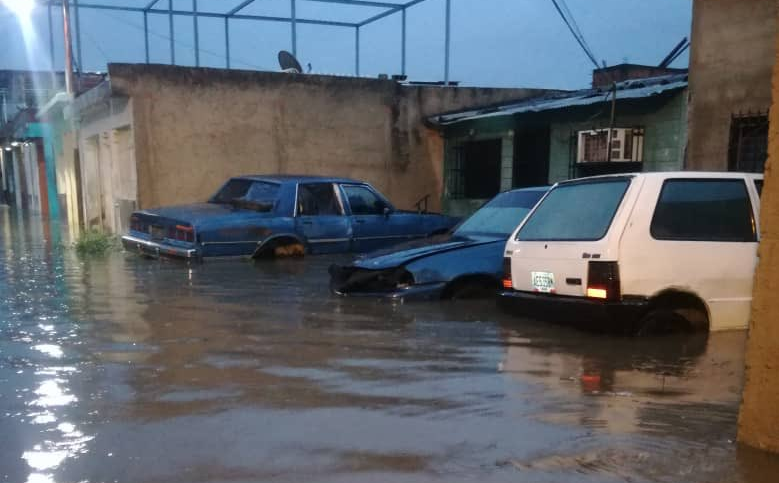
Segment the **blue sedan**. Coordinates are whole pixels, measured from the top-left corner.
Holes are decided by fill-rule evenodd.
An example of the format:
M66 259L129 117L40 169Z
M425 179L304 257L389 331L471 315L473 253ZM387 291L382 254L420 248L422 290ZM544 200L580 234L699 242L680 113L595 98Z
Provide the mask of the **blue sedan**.
M307 176L244 176L229 179L207 203L167 207L134 212L131 217L129 233L122 237L123 246L128 250L151 256L166 256L190 259L225 256L251 256L255 258L341 252L367 252L410 240L447 232L457 223L457 219L437 214L396 210L387 199L367 183L350 179Z
M470 217L464 221L451 233L398 246L394 249L376 252L357 260L346 266L334 266L330 268L332 290L339 295L375 296L394 299L471 298L495 294L500 287L503 271L503 251L507 238L548 190L548 186L520 189L499 194Z

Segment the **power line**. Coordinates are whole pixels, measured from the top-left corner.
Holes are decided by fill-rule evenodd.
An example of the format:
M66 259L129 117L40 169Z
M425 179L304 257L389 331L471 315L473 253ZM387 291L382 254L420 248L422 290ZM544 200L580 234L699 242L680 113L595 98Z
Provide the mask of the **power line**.
M597 59L597 57L592 50L589 44L586 40L577 23L565 0L558 0L559 3L564 11L566 16L569 20L571 24L576 32L577 37L581 40L584 45L586 50L590 54L588 55Z
M578 25L575 29L571 21L575 21L572 16L570 21L561 8L557 0L552 0L556 10L565 23L577 42L596 68L600 67L595 57L589 49L584 38L578 30Z

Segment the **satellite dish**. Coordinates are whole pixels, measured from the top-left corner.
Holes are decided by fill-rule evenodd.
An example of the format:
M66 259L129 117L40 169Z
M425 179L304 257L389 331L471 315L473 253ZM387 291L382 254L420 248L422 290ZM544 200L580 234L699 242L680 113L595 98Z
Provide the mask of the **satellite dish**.
M280 66L283 72L294 73L302 73L303 69L297 59L290 52L282 50L278 53L278 58Z

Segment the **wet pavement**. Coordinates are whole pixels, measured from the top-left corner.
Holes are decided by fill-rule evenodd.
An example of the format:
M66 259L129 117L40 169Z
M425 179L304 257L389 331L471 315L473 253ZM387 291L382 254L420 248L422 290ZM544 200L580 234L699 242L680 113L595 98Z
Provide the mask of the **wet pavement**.
M258 263L234 260L193 266L146 260L122 253L82 260L69 248L60 228L14 216L0 206L0 481L17 482L429 482L679 482L775 482L779 473L779 459L739 447L734 441L742 378L745 333L739 332L692 338L628 339L596 335L504 315L490 302L399 304L330 297L327 288L326 266L345 257L326 257Z

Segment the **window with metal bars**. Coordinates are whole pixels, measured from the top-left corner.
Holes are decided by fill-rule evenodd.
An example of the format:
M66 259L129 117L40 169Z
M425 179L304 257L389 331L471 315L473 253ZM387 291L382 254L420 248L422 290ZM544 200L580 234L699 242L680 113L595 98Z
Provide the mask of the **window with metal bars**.
M453 156L447 170L447 189L450 199L490 199L500 191L501 177L501 162L502 140L496 139L489 140L469 141L453 150Z
M733 114L731 121L729 151L729 171L762 173L767 157L768 135L768 114L753 114Z

